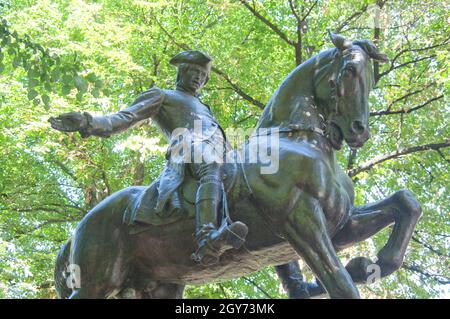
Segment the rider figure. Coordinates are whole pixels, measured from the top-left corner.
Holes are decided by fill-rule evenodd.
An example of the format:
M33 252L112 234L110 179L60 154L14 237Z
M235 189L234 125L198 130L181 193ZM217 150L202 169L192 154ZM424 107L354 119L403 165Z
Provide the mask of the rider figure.
M226 147L216 147L220 145L225 145L225 135L208 106L202 103L198 98L199 91L209 80L212 59L204 53L199 51L185 51L170 59L170 63L178 67L176 90L165 90L155 87L143 93L126 109L114 114L106 116L93 116L88 113L65 113L58 117L49 119L53 128L65 131L79 131L84 138L93 135L106 137L124 130L142 120L150 118L158 124L170 142L168 154L168 167L177 160L174 150L180 150L180 143L186 143L187 139L181 142L179 136L175 136L174 131L182 129L190 133L189 146L191 157L181 166L180 175L188 168L199 183L199 187L196 194L196 231L195 236L199 248L191 255L196 262L206 265L215 263L223 252L228 249L241 247L248 232L247 226L240 222L227 223L219 210L219 204L223 197L222 172L222 164L224 160ZM160 181L159 190L164 189L165 181L163 177ZM165 203L157 201L159 206Z

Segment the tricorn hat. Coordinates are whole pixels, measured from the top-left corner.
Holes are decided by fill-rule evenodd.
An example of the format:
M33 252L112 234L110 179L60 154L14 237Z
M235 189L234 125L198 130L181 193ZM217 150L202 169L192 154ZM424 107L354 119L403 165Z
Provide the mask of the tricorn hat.
M190 63L200 65L206 67L210 70L212 60L213 59L206 54L200 51L186 51L178 54L170 60L170 64L177 66L182 63Z

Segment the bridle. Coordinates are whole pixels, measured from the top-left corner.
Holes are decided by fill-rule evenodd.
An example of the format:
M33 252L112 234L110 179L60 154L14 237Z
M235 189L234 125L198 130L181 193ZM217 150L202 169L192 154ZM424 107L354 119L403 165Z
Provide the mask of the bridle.
M296 124L290 124L289 127L293 131L303 131L312 132L318 134L327 139L331 138L330 137L330 128L332 124L331 118L336 117L340 115L339 110L339 105L340 97L337 92L337 88L339 84L336 80L340 81L342 70L337 68L336 64L340 65L342 62L342 55L337 52L334 57L331 63L331 73L328 77L327 83L329 84L330 94L329 104L331 107L331 111L328 115L326 120L325 117L322 113L317 113L321 120L319 126L313 125L308 126L310 127L301 127ZM313 108L317 110L317 106L314 105ZM334 70L338 69L337 72Z

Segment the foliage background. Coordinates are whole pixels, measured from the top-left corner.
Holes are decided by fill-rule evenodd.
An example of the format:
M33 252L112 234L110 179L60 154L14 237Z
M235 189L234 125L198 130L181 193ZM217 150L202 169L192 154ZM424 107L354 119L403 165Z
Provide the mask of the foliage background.
M358 152L345 148L339 155L339 160L356 182L357 204L382 199L402 187L412 190L423 205L424 213L411 242L403 268L379 283L361 288L363 296L371 298L430 298L450 296L449 148L450 30L450 3L443 1L364 1L184 0L164 1L98 0L0 0L0 298L55 298L52 280L54 260L59 248L72 233L78 221L97 203L110 194L126 186L147 184L158 175L164 162L165 141L154 126L144 123L120 135L107 139L92 138L84 140L77 134L62 134L50 129L47 118L63 112L88 110L100 114L111 113L129 104L138 93L153 85L165 88L173 87L175 71L167 62L173 55L187 48L204 50L214 58L214 71L201 99L209 104L224 127L250 128L255 125L262 108L289 71L309 57L330 46L326 30L330 28L352 39L370 38L392 59L388 64L374 66L379 80L371 98L371 128L373 138ZM270 267L246 277L227 282L201 286L189 286L184 294L189 298L271 298L286 297ZM389 228L369 240L340 254L344 261L355 255L374 256L387 240ZM314 280L306 266L302 269L307 280Z

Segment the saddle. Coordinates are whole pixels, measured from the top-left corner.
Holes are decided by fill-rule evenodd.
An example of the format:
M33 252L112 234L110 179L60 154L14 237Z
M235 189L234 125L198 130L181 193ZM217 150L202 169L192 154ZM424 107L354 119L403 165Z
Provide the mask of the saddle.
M144 231L153 226L159 226L174 223L183 219L195 219L195 202L196 194L199 184L189 171L186 166L183 180L176 190L172 193L162 209L157 209L157 200L159 196L159 189L160 177L147 187L142 188L132 193L128 206L125 211L123 222L128 225L130 234L136 234ZM223 197L220 204L220 211L223 212L224 216L228 216L228 209L229 203L233 203L244 196L248 196L251 192L241 163L235 162L231 163L227 163L223 165L222 179L224 188Z

